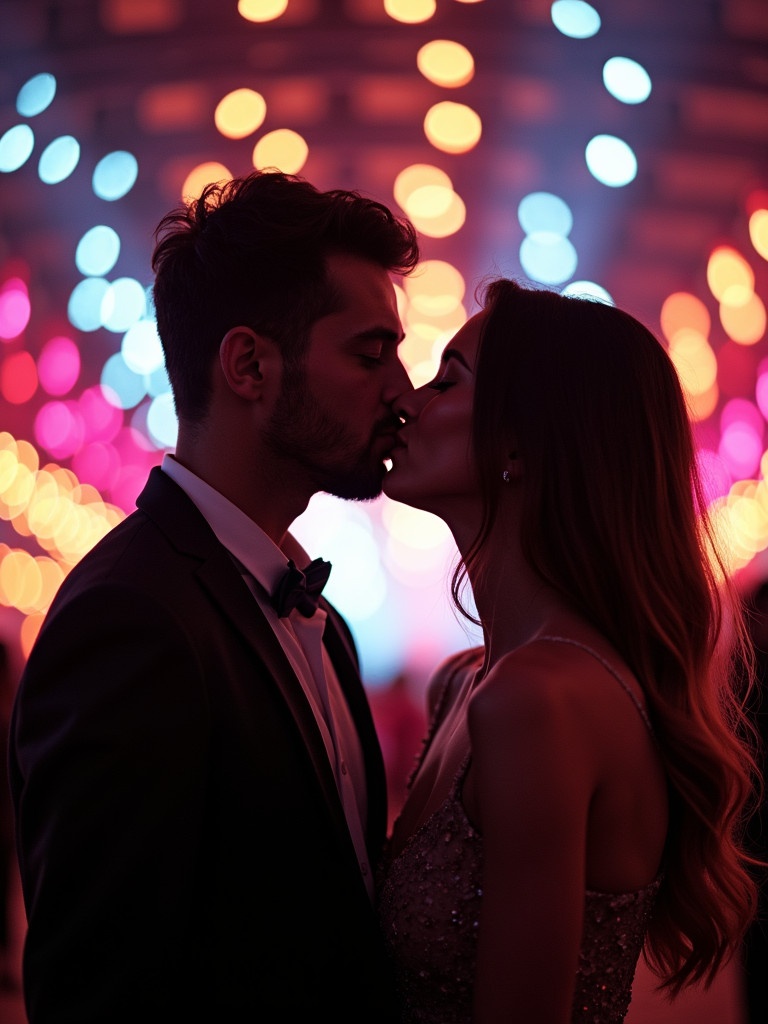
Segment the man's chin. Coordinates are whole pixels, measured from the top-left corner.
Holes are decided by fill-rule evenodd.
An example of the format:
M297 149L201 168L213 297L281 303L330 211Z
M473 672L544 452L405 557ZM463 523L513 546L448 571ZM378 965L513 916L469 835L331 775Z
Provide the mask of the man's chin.
M345 500L360 501L373 501L381 495L387 471L383 464L375 471L360 472L328 482L324 490L331 495Z

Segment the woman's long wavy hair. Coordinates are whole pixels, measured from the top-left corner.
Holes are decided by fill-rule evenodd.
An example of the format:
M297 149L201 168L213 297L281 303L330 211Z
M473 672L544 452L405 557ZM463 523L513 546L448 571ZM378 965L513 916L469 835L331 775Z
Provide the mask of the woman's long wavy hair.
M744 737L744 715L736 687L735 664L749 663L749 647L738 595L729 580L707 512L685 401L673 364L653 333L627 313L600 301L567 297L500 279L487 285L483 302L487 311L476 372L472 438L484 497L485 519L477 539L453 578L453 597L464 614L460 596L468 565L482 575L486 540L495 518L505 461L513 447L523 463L522 546L530 567L561 593L615 646L643 686L667 774L670 794L670 825L664 863L665 877L646 943L645 957L672 996L694 981L708 985L737 947L754 912L755 886L741 838L746 809L754 793L754 761Z

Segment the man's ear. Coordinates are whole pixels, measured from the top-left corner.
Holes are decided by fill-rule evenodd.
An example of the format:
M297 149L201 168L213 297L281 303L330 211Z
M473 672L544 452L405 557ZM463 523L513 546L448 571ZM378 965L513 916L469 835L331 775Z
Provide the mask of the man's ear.
M280 365L279 353L275 344L272 340L245 326L237 326L229 330L224 336L220 344L219 359L223 375L230 390L237 395L249 401L259 401L263 399L266 389L270 388L279 377Z

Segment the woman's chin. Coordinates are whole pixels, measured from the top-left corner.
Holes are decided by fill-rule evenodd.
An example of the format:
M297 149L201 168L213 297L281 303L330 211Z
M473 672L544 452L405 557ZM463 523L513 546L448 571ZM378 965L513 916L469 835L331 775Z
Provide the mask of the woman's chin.
M399 474L396 466L393 466L384 477L382 489L384 494L392 500L418 507L418 494L413 488L409 488L401 473Z

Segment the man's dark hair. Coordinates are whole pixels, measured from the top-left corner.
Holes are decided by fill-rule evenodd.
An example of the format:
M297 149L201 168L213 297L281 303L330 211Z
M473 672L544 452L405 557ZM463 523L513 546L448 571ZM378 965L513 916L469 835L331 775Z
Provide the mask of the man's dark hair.
M352 190L321 191L300 177L269 170L206 186L199 198L167 214L156 228L152 267L155 272L154 301L158 327L178 416L194 423L205 416L211 392L211 366L225 332L238 325L246 325L281 344L286 361L299 362L313 322L337 310L339 299L327 281L326 257L335 251L367 259L396 274L407 274L418 264L419 252L415 229L407 220L396 218L387 207Z

